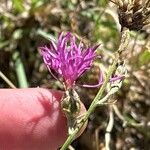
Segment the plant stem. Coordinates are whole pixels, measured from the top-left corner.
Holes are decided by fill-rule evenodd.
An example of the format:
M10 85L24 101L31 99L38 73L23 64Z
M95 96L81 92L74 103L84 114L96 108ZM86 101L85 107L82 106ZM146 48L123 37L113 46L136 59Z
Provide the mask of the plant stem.
M100 89L93 101L85 115L82 121L76 129L75 127L75 129L71 135L69 135L69 136L60 150L66 150L73 140L74 140L75 136L80 130L91 114L95 109L98 105L99 104L105 103L104 102L108 100L106 98L105 101L102 98L104 92L106 88L108 82L112 75L115 71L117 69L117 65L120 60L121 55L122 53L127 47L129 40L129 30L127 28L123 28L122 31L120 44L118 49L115 55L116 56L112 64L109 68L108 72L103 84Z
M105 138L105 146L106 150L111 150L110 146L111 136L111 132L113 128L114 124L114 115L112 107L112 105L109 109L109 121L106 129Z
M0 76L10 87L15 89L16 88L15 85L3 74L0 70Z
M21 60L19 52L15 51L17 52L14 52L13 57L15 65L15 68L18 80L19 86L21 88L27 88L28 86L28 84L25 72L24 66L22 60Z

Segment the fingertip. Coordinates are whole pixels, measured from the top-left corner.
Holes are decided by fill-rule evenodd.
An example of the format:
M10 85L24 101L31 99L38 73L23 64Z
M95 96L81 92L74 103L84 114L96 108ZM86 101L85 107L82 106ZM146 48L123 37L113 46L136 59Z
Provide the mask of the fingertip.
M0 100L1 115L0 118L0 139L4 142L0 142L0 149L9 150L35 150L47 150L51 149L52 150L57 148L63 144L67 136L67 124L66 119L61 110L60 105L60 101L63 93L59 91L49 90L41 88L31 88L27 89L6 89L0 90L1 99Z

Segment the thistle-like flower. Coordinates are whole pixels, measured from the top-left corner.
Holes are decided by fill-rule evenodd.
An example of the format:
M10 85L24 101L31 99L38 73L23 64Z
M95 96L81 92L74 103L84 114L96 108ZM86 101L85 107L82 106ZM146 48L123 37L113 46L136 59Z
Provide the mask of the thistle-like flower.
M40 47L41 53L43 57L44 62L47 66L50 71L53 70L61 77L63 78L63 83L64 83L66 88L68 89L74 86L76 81L86 70L90 69L91 66L94 60L97 56L96 53L96 49L97 49L99 45L92 47L85 47L85 46L81 40L79 44L77 44L77 40L75 36L74 36L69 32L68 31L65 35L63 32L59 35L58 41L57 42L51 41L49 45L49 46Z
M96 51L99 45L92 47L86 47L83 42L79 41L81 42L78 45L77 42L76 37L74 36L69 32L65 33L67 34L61 33L60 35L57 42L55 41L51 41L49 45L49 46L40 47L41 53L43 57L44 62L47 66L50 72L52 73L51 69L52 70L55 71L63 80L64 86L65 84L65 93L63 98L61 102L61 106L63 111L67 118L68 122L68 133L71 134L74 129L77 128L80 121L81 116L79 116L81 108L80 105L80 98L74 88L75 83L78 78L86 71L90 69L95 58L97 58ZM99 87L102 83L103 85L103 76L101 72L100 71L100 76L99 83L96 85L83 85L83 87ZM117 76L115 77L110 79L110 83L121 78Z

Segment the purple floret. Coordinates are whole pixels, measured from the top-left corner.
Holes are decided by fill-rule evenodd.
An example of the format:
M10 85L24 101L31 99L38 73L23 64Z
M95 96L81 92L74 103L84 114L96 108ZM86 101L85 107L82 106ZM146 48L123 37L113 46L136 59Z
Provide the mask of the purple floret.
M70 32L68 32L65 34L62 32L59 37L57 42L56 43L53 41L50 42L49 46L40 47L41 53L43 57L44 62L47 66L49 70L54 70L59 76L63 78L63 82L64 82L67 88L72 87L75 83L75 82L86 70L90 69L91 66L94 60L97 56L96 55L96 50L98 47L99 46L92 47L88 47L86 48L84 44L81 42L78 44L77 45L76 38L77 37L73 36Z

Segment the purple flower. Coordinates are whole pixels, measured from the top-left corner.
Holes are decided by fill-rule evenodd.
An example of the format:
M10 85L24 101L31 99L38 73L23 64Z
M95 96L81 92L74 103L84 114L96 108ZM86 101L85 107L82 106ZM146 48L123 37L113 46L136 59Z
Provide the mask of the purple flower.
M68 32L65 34L62 32L59 37L57 42L51 41L49 45L49 46L40 47L41 53L43 57L44 62L47 66L49 70L54 70L59 76L63 78L63 82L65 83L66 88L68 88L72 87L75 83L76 80L87 70L89 70L92 64L94 59L97 57L96 53L96 49L97 49L99 45L98 45L94 47L85 47L85 45L80 41L79 45L78 43L77 45L76 37L74 36L69 32Z

